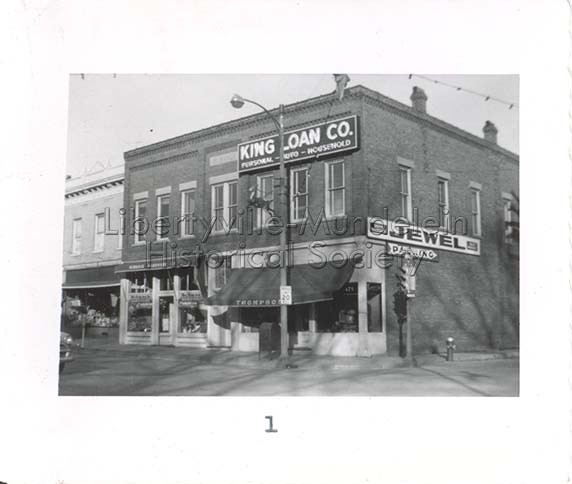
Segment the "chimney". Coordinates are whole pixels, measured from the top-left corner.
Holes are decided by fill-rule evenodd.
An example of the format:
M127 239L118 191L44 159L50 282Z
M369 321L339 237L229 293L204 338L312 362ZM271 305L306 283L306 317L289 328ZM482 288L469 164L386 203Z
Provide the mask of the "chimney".
M484 138L487 141L493 144L497 144L497 138L498 130L494 124L493 122L487 120L483 128Z
M410 98L412 102L412 106L414 110L422 113L426 113L426 102L428 98L423 89L422 89L414 85Z

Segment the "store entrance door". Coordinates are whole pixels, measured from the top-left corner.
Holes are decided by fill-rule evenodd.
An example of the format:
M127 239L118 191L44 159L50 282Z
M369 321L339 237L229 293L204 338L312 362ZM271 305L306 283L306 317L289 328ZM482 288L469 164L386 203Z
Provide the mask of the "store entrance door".
M173 316L175 312L174 300L173 296L161 296L159 299L159 345L173 345L172 336L176 330L174 318Z

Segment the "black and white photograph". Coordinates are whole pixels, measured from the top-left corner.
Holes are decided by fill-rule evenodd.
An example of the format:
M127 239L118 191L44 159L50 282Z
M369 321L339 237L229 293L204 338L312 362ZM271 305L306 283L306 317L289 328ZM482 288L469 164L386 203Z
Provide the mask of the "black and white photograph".
M0 484L561 484L572 477L572 356L570 99L571 4L563 0L448 1L226 0L6 0L0 8L2 107L2 318L0 334Z
M71 74L63 259L60 395L277 395L518 396L519 340L519 232L518 75L390 75L325 74L319 75L137 75ZM172 137L190 124L197 129Z

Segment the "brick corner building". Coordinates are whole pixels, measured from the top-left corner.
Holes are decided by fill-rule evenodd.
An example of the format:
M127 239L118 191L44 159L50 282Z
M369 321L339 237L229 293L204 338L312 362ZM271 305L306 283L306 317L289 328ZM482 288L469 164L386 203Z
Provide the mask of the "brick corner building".
M285 106L285 159L288 172L288 192L277 182L277 147L279 143L275 125L264 112L125 152L125 182L126 232L122 241L120 342L230 348L237 351L258 351L260 324L279 321L279 264L288 263L293 302L288 311L288 330L291 350L310 350L316 354L359 356L399 352L401 330L393 310L393 296L404 257L418 267L408 305L414 353L443 351L446 337L454 337L461 352L518 347L518 247L514 229L519 157L497 145L498 129L485 119L482 139L429 115L427 94L414 87L410 107L360 85L346 90L342 101L332 93ZM279 206L287 200L289 212L288 253L279 253Z

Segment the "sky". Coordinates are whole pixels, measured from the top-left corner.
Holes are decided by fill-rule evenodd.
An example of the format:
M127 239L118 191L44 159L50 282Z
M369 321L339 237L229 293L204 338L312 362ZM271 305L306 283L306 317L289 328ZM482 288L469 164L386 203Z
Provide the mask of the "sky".
M331 92L336 88L332 74L271 75L251 74L191 74L87 74L71 74L69 91L67 161L67 174L74 177L100 169L104 166L115 166L123 164L123 152L254 113L259 109L248 104L239 110L232 108L229 101L234 93L255 100L269 109ZM518 116L519 80L517 75L426 75L430 80L414 75L363 75L348 73L351 79L348 86L363 85L410 106L409 97L414 85L423 88L428 96L427 107L428 113L480 137L485 120L491 120L498 127L498 144L515 153L519 152ZM473 91L517 105L511 109L505 104L470 93L465 90ZM435 80L463 88L459 90L432 81Z

